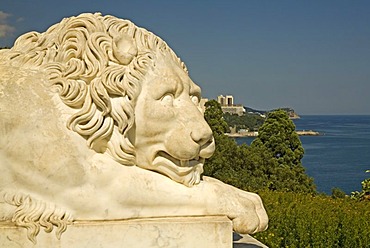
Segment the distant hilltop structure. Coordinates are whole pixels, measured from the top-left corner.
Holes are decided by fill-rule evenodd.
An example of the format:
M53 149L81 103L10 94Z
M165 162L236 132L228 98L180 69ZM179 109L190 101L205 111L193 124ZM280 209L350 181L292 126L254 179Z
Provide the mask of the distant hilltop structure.
M240 104L234 105L234 99L232 95L228 95L224 96L223 95L219 95L217 98L217 100L220 104L223 112L225 113L236 114L240 116L242 116L246 111L244 107Z
M246 107L241 104L234 104L234 97L231 95L219 95L217 98L218 103L221 105L221 110L222 108L223 113L236 114L240 116L247 114L253 114L258 115L264 118L267 116L268 112L270 112L277 109L269 110L258 110L248 107ZM287 112L290 119L298 119L301 117L296 113L295 113L294 109L287 107L283 108L277 108L283 110ZM200 105L203 110L204 113L205 110L205 104L209 99L205 98L201 98Z
M219 95L217 98L217 100L221 105L222 106L233 106L233 102L234 100L232 95L228 95L224 96L223 95Z

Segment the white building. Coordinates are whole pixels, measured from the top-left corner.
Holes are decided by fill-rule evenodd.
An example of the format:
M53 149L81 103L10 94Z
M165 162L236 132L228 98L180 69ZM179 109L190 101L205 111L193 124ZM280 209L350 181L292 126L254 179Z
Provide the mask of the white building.
M219 95L216 100L220 103L222 110L224 113L237 114L240 116L244 114L245 113L245 109L244 108L241 104L235 105L234 104L234 99L232 95L228 95L224 96L223 95Z
M228 95L224 96L223 95L219 95L217 99L218 101L221 105L222 106L231 106L235 105L232 103L234 102L233 97L232 95Z

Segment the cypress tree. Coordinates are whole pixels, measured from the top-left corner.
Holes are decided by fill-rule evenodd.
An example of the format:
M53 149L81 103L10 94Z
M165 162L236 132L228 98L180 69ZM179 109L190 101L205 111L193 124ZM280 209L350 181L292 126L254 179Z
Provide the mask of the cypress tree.
M252 142L251 147L253 148L257 148L271 155L274 162L270 164L271 168L268 169L269 188L273 190L301 192L312 193L316 192L314 183L312 178L307 175L301 161L305 153L298 135L295 130L295 126L292 120L290 120L286 111L281 110L277 110L269 113L265 122L259 130L258 137Z

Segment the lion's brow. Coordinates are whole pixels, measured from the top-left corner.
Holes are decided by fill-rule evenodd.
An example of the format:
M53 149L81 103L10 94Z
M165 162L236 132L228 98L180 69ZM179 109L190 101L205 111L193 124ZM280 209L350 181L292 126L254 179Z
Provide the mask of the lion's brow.
M166 94L172 94L176 95L180 92L181 92L183 88L182 84L170 77L161 77L161 84L160 82L157 86L157 88L154 93L155 93L156 98L159 98Z

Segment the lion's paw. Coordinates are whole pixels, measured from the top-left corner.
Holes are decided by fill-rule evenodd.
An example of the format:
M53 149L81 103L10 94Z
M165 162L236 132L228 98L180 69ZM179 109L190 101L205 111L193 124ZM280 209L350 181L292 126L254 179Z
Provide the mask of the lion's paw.
M217 202L219 209L221 213L226 215L232 220L233 224L233 228L235 232L245 234L251 234L262 231L266 230L268 225L268 217L264 207L261 198L257 194L243 191L232 186L226 184L216 179L207 177L203 177L203 180L214 185L216 194L218 198Z

